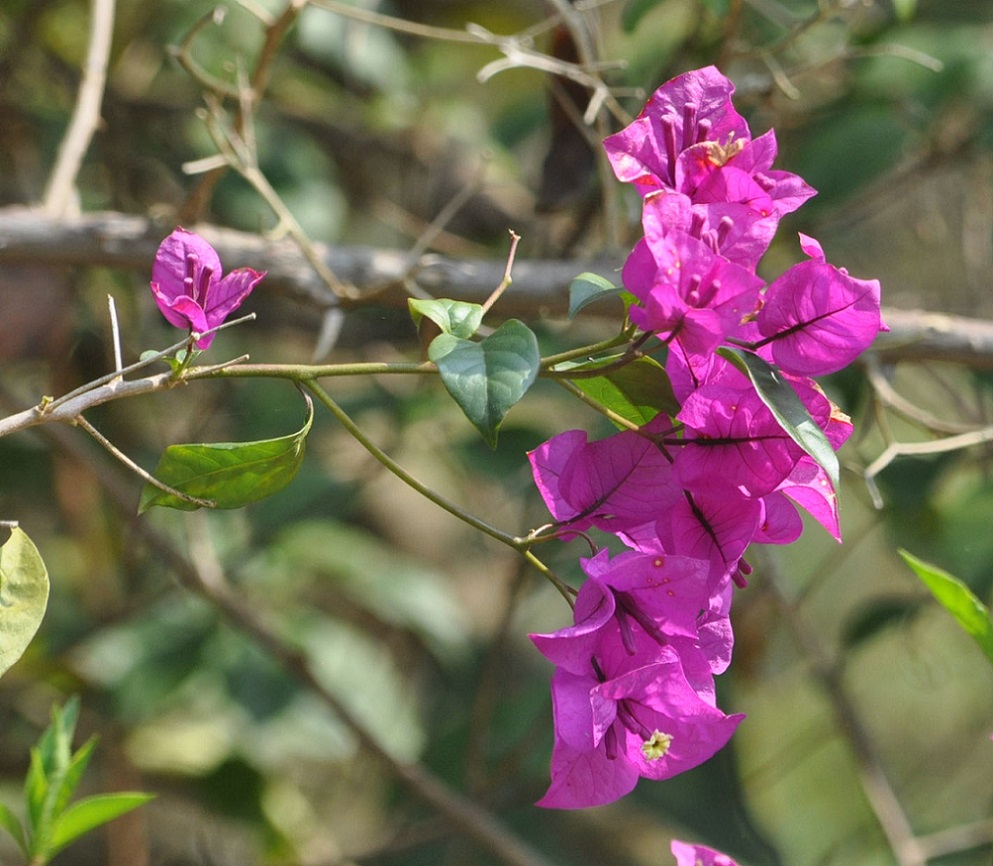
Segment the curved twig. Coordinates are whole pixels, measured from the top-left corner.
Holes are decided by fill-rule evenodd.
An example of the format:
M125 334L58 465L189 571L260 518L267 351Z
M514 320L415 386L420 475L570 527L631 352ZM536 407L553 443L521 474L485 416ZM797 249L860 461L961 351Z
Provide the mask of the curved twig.
M44 208L50 215L59 216L67 213L76 206L75 181L84 157L99 122L112 39L115 5L115 0L92 0L89 45L78 95L70 124L60 147L56 163L49 180L44 199Z

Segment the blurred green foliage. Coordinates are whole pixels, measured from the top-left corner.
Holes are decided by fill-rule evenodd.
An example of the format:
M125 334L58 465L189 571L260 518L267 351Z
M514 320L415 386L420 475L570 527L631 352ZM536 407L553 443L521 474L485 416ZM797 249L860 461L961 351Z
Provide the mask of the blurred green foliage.
M487 808L556 864L666 864L672 836L715 844L750 865L896 864L872 808L836 702L801 637L812 634L825 649L914 828L920 835L988 820L993 806L990 675L979 652L932 603L894 555L898 544L960 576L987 603L993 590L992 504L984 449L897 462L879 478L886 508L874 511L858 473L885 441L862 374L848 371L826 384L861 432L842 454L844 548L813 526L794 550L761 551L753 583L736 601L736 661L724 683L723 706L750 715L729 751L681 779L641 787L617 806L572 815L533 809L544 788L552 736L546 667L524 635L559 628L569 615L560 597L499 545L471 533L389 476L326 415L316 417L303 470L279 495L236 512L141 517L182 549L206 551L250 606L313 662L316 677L402 761L418 761ZM487 864L499 861L461 838L358 746L350 730L253 640L180 585L175 568L134 524L141 484L75 436L0 439L0 518L17 517L41 549L52 578L52 602L39 636L0 687L1 785L15 787L50 705L70 691L83 695L82 728L103 731L103 784L157 792L146 818L116 830L73 863ZM798 258L795 229L818 236L832 262L881 281L887 305L993 316L993 7L988 1L618 0L587 14L601 58L625 63L604 73L634 114L649 91L684 69L715 62L739 84L738 102L757 132L776 127L783 168L806 176L820 196L785 224L767 260L770 273ZM614 255L636 236L636 201L600 199L606 182L580 144L547 158L560 119L547 74L515 68L480 84L475 73L500 56L495 49L379 29L310 5L280 45L254 126L261 168L313 240L409 249L456 194L471 191L428 248L444 255L503 258L510 227L524 236L517 259ZM216 152L199 116L203 89L169 53L214 6L187 0L120 0L102 124L78 179L82 209L151 214L164 228L199 219L253 232L275 225L268 207L238 176L228 172L199 209L188 200L200 181L182 166ZM385 378L334 381L333 394L378 444L433 487L508 532L523 532L548 520L532 489L524 453L558 431L582 424L602 436L601 422L541 380L509 416L491 452L435 380ZM4 410L102 375L112 364L104 296L116 295L128 357L170 341L140 277L99 269L0 271L0 315L18 326L0 331ZM6 0L0 7L0 204L38 202L75 100L89 19L84 0ZM103 407L90 420L146 468L173 442L260 440L299 427L299 396L287 384L217 382ZM217 337L218 359L250 350L254 361L308 361L316 341L319 313L264 293L253 299L261 320ZM550 6L531 2L371 1L358 5L425 25L516 34L546 19ZM937 416L983 423L993 414L987 379L952 368L899 366L893 382ZM419 359L423 350L410 320L375 306L349 313L331 360ZM197 32L189 50L203 69L228 81L255 63L264 30L246 2ZM588 317L536 325L545 354L610 334L617 322ZM934 855L933 863L987 866L993 835L982 823L974 844ZM541 555L569 581L584 547L577 540ZM784 614L769 576L804 614L801 629ZM896 419L890 433L924 440L920 425ZM554 52L556 31L545 28L534 45Z

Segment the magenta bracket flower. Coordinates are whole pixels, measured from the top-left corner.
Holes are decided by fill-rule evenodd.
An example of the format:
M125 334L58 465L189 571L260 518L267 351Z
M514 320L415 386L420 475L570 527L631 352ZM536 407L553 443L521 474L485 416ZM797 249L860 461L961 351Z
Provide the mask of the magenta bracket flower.
M249 268L239 268L222 277L222 267L217 253L208 242L196 234L178 227L159 246L152 269L151 291L158 307L169 323L180 328L189 328L191 334L197 335L196 349L207 350L215 335L209 332L221 325L230 314L240 306L266 274Z
M674 839L671 843L671 851L677 861L677 866L737 866L736 862L726 855L714 849L705 846L686 843Z
M617 658L592 659L584 676L558 668L552 682L555 741L551 769L552 781L549 789L537 805L552 808L572 809L607 804L629 793L641 777L659 780L669 778L704 762L725 745L744 716L724 714L697 693L684 674L676 651L664 647L656 662L635 669L617 668Z

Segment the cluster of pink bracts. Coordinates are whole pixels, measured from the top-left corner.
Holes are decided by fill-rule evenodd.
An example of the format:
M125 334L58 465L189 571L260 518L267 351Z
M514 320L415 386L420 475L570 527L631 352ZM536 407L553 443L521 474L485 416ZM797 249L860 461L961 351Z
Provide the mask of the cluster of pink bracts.
M713 67L687 73L661 86L632 124L603 142L616 175L643 195L643 234L623 268L623 287L638 299L630 309L631 321L667 347L665 368L680 410L660 414L643 427L590 443L579 429L560 434L530 453L534 479L564 536L594 528L614 535L630 549L611 558L606 550L581 563L587 577L576 599L572 626L530 638L555 667L552 689L555 735L550 787L539 806L578 808L610 803L633 790L639 778L665 779L703 763L727 743L743 716L726 714L715 705L714 676L728 668L733 640L729 616L734 585L744 586L750 569L743 557L750 543L787 544L802 532L799 504L840 541L836 495L827 473L790 437L742 371L716 351L723 345L748 350L776 367L835 450L847 439L853 427L809 377L836 372L862 352L881 329L879 283L856 279L826 262L819 243L802 235L799 243L807 258L767 285L754 271L784 216L815 193L799 176L770 168L778 150L772 130L756 139L731 103L733 84ZM680 864L732 862L717 853L676 842Z

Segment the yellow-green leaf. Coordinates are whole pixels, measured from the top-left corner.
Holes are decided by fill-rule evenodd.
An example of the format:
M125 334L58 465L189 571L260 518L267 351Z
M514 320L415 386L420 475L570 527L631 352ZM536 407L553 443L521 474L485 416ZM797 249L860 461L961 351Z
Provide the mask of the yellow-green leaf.
M46 610L49 590L48 572L36 547L22 530L16 527L11 530L10 538L0 547L0 675L19 659L37 631Z
M907 564L918 576L936 599L955 619L962 628L973 637L989 660L993 664L993 622L988 609L971 591L964 582L935 566L918 559L902 548L899 553Z

